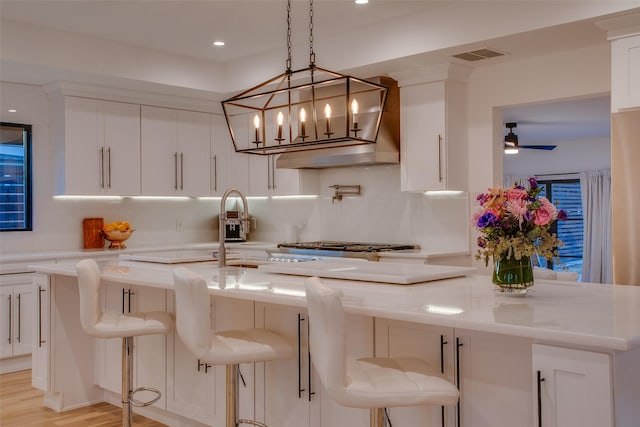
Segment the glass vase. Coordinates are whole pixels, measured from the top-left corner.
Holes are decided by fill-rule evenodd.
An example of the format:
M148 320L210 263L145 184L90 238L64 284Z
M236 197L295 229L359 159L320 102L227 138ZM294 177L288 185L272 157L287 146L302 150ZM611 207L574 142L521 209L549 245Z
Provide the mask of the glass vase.
M524 256L518 260L504 256L500 256L495 262L492 280L496 287L496 291L509 294L524 295L532 293L532 287L534 283L533 270L530 257Z

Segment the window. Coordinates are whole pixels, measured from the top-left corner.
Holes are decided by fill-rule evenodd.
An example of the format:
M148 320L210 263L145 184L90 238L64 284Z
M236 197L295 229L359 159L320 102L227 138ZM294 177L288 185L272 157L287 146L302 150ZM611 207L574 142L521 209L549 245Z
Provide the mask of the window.
M538 185L542 188L541 195L546 197L551 201L555 203L558 209L564 209L568 215L568 219L564 221L556 221L550 229L563 241L563 245L559 249L559 259L547 263L545 259L539 260L542 267L546 267L559 271L573 271L581 275L583 258L583 215L580 184L579 179L568 180L538 181Z
M19 231L32 230L31 175L31 125L15 124L1 122L0 128L0 231Z

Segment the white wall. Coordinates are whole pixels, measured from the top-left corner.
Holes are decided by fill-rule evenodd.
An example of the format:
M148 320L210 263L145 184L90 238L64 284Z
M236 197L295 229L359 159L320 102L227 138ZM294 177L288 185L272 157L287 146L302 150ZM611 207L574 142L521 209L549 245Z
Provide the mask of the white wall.
M515 105L561 100L606 94L610 92L611 82L611 61L610 44L606 42L600 45L561 53L477 68L472 74L469 83L469 139L470 177L469 186L472 198L492 185L501 185L503 172L503 127L501 113L502 108Z
M304 226L299 236L304 240L327 239L359 241L402 242L418 244L430 251L445 249L456 251L465 250L468 241L466 214L468 210L467 197L438 198L400 192L400 179L399 166L389 166L324 169L320 174L321 193L317 199L249 199L249 213L257 219L257 230L249 236L251 240L280 242L285 239L287 225ZM217 241L217 218L220 200L147 200L133 199L111 200L62 200L53 198L52 144L50 138L49 101L41 87L0 81L0 121L33 124L34 230L29 232L4 232L0 234L0 254L23 253L59 250L73 250L82 248L82 219L86 217L103 217L106 223L118 220L127 220L137 229L127 243L129 247ZM341 202L330 202L333 191L328 186L338 184L362 184L362 197L345 197ZM176 219L182 221L182 231L176 231ZM18 113L7 113L8 108L16 108Z

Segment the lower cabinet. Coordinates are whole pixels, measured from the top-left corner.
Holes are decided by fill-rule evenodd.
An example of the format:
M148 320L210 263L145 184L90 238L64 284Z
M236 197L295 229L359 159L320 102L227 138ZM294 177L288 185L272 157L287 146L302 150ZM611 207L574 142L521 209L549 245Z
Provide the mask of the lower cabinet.
M529 396L531 384L528 369L531 364L531 344L528 340L484 333L383 319L376 319L376 356L405 356L420 357L444 374L446 378L458 385L461 397L458 405L446 408L430 406L392 408L388 411L392 425L401 427L436 426L458 427L463 426L476 427L521 426L529 425L532 408Z
M212 366L200 360L183 344L176 332L168 336L167 347L167 410L208 425L221 426L225 425L226 409L226 366ZM211 298L212 316L211 320L213 328L219 331L254 327L253 301L247 301L224 298ZM255 377L253 364L240 364L241 380L239 384L239 414L241 419L255 419L254 399ZM168 310L175 314L175 306L174 293L168 294Z
M148 387L160 390L162 397L153 406L166 409L166 359L165 355L166 341L166 336L161 334L140 336L134 338L134 368L133 388L140 387ZM147 287L124 287L120 284L105 283L102 289L102 299L105 311L116 311L124 313L139 311L166 311L166 290ZM96 382L102 388L118 394L121 394L122 338L111 338L109 339L96 339L97 356L96 361L97 365ZM147 400L153 396L146 396L143 392L135 396L139 400Z
M276 361L256 364L256 412L261 422L261 413L265 423L270 426L295 427L335 427L339 426L360 427L369 427L369 411L361 409L340 406L325 392L319 379L313 368L313 361L310 357L308 343L308 320L306 309L272 304L256 303L256 326L271 329L291 338L296 351L293 359ZM370 317L347 314L346 323L348 328L346 332L347 353L355 357L371 357L373 353L373 321Z
M533 392L536 409L534 416L534 425L548 427L610 427L614 426L611 372L611 356L607 354L543 345L533 344ZM634 424L625 424L620 419L618 425L622 426Z
M0 359L17 357L31 354L34 340L33 333L33 312L35 308L35 294L32 285L32 274L9 274L0 276Z

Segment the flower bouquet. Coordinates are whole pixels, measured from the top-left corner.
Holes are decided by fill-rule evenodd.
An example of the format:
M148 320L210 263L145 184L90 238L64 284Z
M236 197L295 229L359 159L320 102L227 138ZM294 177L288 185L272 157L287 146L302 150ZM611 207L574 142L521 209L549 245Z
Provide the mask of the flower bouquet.
M533 275L530 257L536 255L550 260L558 255L558 247L562 245L562 241L555 234L550 232L551 225L557 220L563 220L567 218L565 211L559 210L545 197L539 197L541 191L535 178L529 178L529 190L515 183L507 189L499 188L489 189L487 193L481 194L476 198L481 208L473 216L474 224L481 234L476 241L479 247L476 259L484 259L486 266L491 256L494 262L493 283L499 286L498 290L513 293L527 293L527 288L533 285Z

